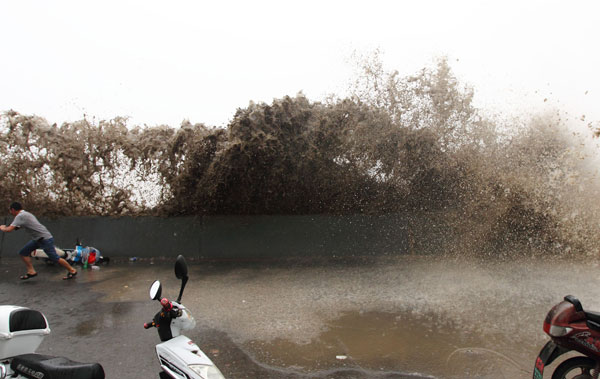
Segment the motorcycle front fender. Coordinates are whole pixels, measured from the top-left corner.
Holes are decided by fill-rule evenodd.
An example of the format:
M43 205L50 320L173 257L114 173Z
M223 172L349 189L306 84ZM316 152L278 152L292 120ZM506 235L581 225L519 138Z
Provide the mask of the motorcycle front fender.
M558 345L552 341L547 342L538 355L536 360L534 369L533 374L533 379L543 379L543 372L545 367L553 362L557 358L563 354L564 354L571 350Z

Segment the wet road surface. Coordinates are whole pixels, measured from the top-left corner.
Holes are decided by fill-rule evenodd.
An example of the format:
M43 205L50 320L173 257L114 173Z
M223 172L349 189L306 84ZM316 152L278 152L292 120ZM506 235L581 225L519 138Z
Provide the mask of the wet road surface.
M187 333L229 378L398 378L421 377L448 378L529 378L536 354L546 341L540 326L547 311L566 294L578 295L586 309L600 310L600 268L596 265L546 261L470 262L432 257L402 257L321 262L249 262L211 263L190 261L190 278L182 302L192 311L198 326ZM173 272L174 258L136 261L115 260L97 270L81 270L76 280L63 281L64 269L37 261L38 277L25 281L17 279L24 271L23 263L11 257L0 259L0 303L26 306L42 311L48 318L52 332L38 349L39 353L65 356L76 361L102 363L108 378L155 378L160 370L153 348L160 341L155 330L144 330L142 324L150 320L160 306L148 299L148 287L157 278L163 283L163 296L176 298L180 286Z

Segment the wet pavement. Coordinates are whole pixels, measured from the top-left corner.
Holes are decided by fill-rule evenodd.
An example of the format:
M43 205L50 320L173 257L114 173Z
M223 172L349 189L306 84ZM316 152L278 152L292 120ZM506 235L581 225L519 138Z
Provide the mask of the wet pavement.
M182 300L197 320L197 328L186 333L218 366L227 378L529 378L536 354L547 340L540 328L546 312L567 293L579 296L585 309L600 310L600 269L596 264L546 261L471 262L433 257L401 257L395 258L308 262L245 262L211 263L189 260L190 278ZM159 367L153 347L160 341L156 331L143 329L142 324L150 320L160 306L148 299L148 287L157 278L163 283L163 296L176 298L180 286L173 272L173 258L136 261L114 260L96 270L81 270L75 280L63 281L64 269L37 261L38 277L25 281L18 280L25 267L17 259L3 257L0 261L0 304L22 305L42 311L48 319L52 330L38 349L39 353L64 356L77 361L102 363L108 378L157 378Z
M174 277L172 263L144 264L130 264L126 262L113 261L108 265L101 265L99 270L84 270L79 265L76 279L66 281L61 279L65 274L65 270L57 266L49 266L39 261L34 263L38 273L37 277L24 281L17 279L24 270L24 266L20 261L4 257L0 262L0 303L24 306L42 311L47 317L52 333L44 339L37 352L43 354L64 356L79 362L99 362L103 366L107 378L145 378L158 377L159 367L153 347L160 342L156 329L144 330L143 323L150 321L160 306L148 299L148 288L153 281L160 277L167 284L172 278L172 294L175 298L179 287ZM273 375L252 362L223 332L208 328L198 329L185 334L195 340L210 357L232 377L259 378L279 378L278 374Z

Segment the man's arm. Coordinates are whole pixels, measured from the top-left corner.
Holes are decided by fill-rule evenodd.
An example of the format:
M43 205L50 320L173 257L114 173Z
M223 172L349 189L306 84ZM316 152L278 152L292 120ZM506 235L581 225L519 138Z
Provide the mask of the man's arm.
M0 231L5 232L11 232L17 229L18 228L13 225L5 226L7 225L0 225Z

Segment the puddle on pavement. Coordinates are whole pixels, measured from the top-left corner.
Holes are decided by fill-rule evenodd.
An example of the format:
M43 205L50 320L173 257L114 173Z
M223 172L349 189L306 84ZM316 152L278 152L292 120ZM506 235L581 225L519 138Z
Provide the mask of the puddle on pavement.
M81 322L76 326L75 330L75 334L79 336L87 336L98 333L99 329L98 322L99 320L94 319L92 320L88 320Z
M326 324L325 331L309 343L300 344L284 339L276 339L268 342L255 340L247 342L245 346L257 361L267 366L285 369L297 374L304 374L317 377L322 376L333 377L332 373L351 370L358 373L363 372L367 376L417 374L442 378L463 378L467 377L488 378L510 378L525 377L529 374L528 367L520 367L516 360L497 352L494 348L500 345L515 345L515 341L505 341L506 337L490 335L484 336L464 332L456 325L442 320L438 317L418 316L408 313L350 312ZM527 352L530 347L522 347ZM325 371L328 375L319 375Z

